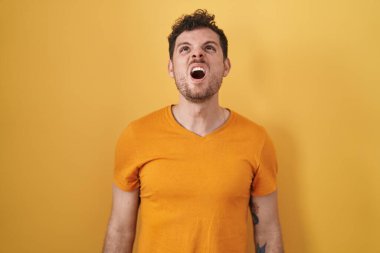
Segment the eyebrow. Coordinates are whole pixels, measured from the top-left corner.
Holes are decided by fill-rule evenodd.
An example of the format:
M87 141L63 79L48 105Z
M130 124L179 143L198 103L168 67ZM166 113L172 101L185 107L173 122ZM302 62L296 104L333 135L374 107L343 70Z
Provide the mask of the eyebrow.
M177 48L183 45L192 45L188 42L182 42L178 44L177 43L176 48ZM209 44L213 44L217 46L218 45L215 41L211 41L211 40L210 41L206 41L206 42L202 44L204 45Z
M214 41L207 41L203 44L205 45L206 44L212 44L217 45L219 44Z
M190 45L190 43L186 42L182 42L178 44L177 43L176 48L177 48L182 45Z

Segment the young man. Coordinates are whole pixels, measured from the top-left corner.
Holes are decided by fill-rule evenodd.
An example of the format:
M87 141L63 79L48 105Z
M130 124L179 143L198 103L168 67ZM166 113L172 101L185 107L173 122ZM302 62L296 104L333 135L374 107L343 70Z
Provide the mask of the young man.
M276 180L277 166L273 145L265 130L260 126L229 109L219 106L218 94L223 78L227 76L231 67L227 54L227 39L223 31L215 25L214 16L202 10L197 10L191 15L187 15L177 20L169 37L169 46L170 58L168 67L169 75L174 78L179 94L179 104L168 106L130 123L121 136L117 144L115 174L113 190L113 206L104 248L105 253L127 252L131 253L134 243L139 253L247 253L247 208L250 208L254 225L256 252L278 253L283 252L281 234L277 208ZM135 244L136 219L140 208L141 221L138 238Z

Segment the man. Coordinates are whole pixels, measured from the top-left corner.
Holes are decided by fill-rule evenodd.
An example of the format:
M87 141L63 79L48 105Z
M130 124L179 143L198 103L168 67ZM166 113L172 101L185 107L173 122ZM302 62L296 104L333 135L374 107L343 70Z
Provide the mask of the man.
M247 253L247 208L250 208L254 225L256 252L278 253L283 251L277 208L276 179L277 165L273 146L265 130L260 126L229 109L220 107L218 101L218 92L224 77L228 76L231 66L227 54L227 39L223 31L215 25L214 16L203 10L197 10L191 15L187 15L177 20L169 37L169 48L170 58L168 68L169 73L174 79L179 92L179 103L163 108L129 124L118 141L116 152L115 179L113 189L113 206L104 248L105 253L127 252L131 253L134 243L140 253ZM139 208L141 219L138 238L135 244L136 219Z

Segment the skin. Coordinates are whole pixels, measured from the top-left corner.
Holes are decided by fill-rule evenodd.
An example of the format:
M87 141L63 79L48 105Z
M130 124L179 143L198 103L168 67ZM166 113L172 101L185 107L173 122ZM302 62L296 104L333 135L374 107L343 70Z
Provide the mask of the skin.
M219 105L218 94L223 78L227 76L231 67L230 60L223 55L218 35L210 29L205 28L182 32L177 38L172 59L169 60L168 67L169 74L175 81L179 94L179 103L172 107L173 114L177 121L185 128L201 136L205 136L223 124L229 116L229 111ZM139 202L139 189L132 192L125 192L113 185L113 206L103 250L104 253L132 253ZM277 202L277 192L269 195L251 198L250 205L255 225L255 243L257 253L282 253L282 245L281 232L278 219ZM193 66L202 66L206 71L206 76L201 80L196 80L191 77L190 72Z
M134 240L135 236L135 232L137 220L137 216L139 205L139 189L129 192L123 191L117 187L118 186L113 185L113 197L112 210L108 226L106 237L104 242L103 251L105 253L132 253Z
M277 196L277 191L264 196L251 197L250 202L250 209L251 211L255 234L254 240L256 249L256 253L283 253L283 248L281 230L278 213Z
M224 57L220 44L218 35L210 29L206 28L182 32L177 38L172 59L169 60L168 69L169 75L174 78L179 94L179 103L173 107L173 115L182 126L191 131L201 136L205 136L223 124L229 115L229 111L219 106L218 99L218 92L222 82L223 78L227 76L231 67L230 60ZM201 81L195 80L190 76L191 67L201 65L206 71L206 77Z

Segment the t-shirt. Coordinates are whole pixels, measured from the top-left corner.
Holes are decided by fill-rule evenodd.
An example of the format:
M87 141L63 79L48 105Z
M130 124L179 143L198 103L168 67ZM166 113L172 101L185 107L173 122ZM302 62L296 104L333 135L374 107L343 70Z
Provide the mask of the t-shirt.
M204 137L198 135L181 126L176 120L169 105L129 124L120 137L117 145L114 181L121 190L130 191L140 187L140 220L139 233L135 242L139 253L246 253L248 240L247 231L248 211L250 196L262 196L276 191L276 182L277 164L273 145L264 128L231 110L230 115L224 124Z

